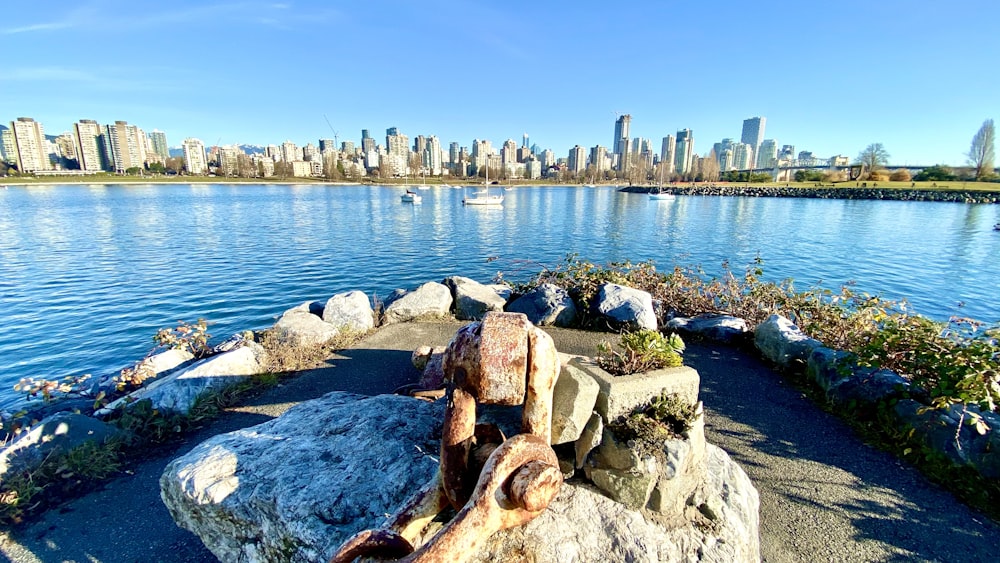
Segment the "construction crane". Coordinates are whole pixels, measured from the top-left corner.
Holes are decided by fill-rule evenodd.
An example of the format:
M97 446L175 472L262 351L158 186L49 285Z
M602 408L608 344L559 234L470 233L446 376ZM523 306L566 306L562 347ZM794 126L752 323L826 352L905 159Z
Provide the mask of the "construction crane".
M335 150L339 144L339 138L338 133L337 131L333 129L332 125L326 115L327 114L324 114L324 118L330 129L333 134L335 143Z

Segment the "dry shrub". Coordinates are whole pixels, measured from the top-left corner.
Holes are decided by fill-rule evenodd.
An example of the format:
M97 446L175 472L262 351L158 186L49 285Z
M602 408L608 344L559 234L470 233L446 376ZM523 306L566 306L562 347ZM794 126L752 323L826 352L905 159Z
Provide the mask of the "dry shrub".
M870 181L889 181L889 175L884 171L876 171L869 174L868 179Z
M285 373L312 369L322 366L336 351L344 349L356 343L366 333L356 333L348 331L343 331L334 339L322 344L298 346L289 343L285 340L272 328L259 334L259 342L266 351L267 363L266 368L273 373Z
M904 182L911 181L911 175L909 170L905 169L899 169L893 172L889 177L890 181Z

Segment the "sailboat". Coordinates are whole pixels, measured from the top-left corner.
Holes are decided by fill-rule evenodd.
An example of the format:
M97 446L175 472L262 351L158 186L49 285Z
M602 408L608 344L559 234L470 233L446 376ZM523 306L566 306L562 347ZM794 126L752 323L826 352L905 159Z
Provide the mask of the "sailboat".
M502 205L504 198L503 192L494 195L490 193L489 187L488 170L487 164L485 178L485 184L484 188L475 190L469 195L463 198L463 204L468 205Z
M401 203L420 203L422 200L422 196L415 192L411 191L408 188L405 193L401 195Z
M649 191L649 199L654 200L672 200L676 197L671 193L663 192L662 189L663 167L661 164L660 171L660 178L655 191Z
M426 190L430 189L430 186L425 183L425 174L423 170L421 172L421 184L417 186L417 189L422 190Z

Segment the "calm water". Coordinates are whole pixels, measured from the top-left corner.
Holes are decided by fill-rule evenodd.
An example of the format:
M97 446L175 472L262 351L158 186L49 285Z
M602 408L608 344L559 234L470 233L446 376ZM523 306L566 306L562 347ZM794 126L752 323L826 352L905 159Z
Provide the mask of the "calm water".
M152 345L151 337L158 328L203 317L214 323L209 332L220 338L240 330L267 327L286 308L355 288L378 296L458 273L487 282L499 270L520 279L573 253L596 262L654 259L663 269L675 263L699 265L716 275L725 259L739 272L760 253L768 279L794 278L801 289L817 283L833 288L854 279L861 290L909 299L918 312L941 320L955 313L991 321L999 321L1000 235L991 226L1000 220L1000 206L928 203L752 198L684 197L662 202L605 188L536 187L509 190L503 208L462 207L462 190L436 187L423 193L422 205L401 204L399 187L238 185L94 186L0 188L0 407L9 407L18 396L11 390L18 378L110 373L143 356Z

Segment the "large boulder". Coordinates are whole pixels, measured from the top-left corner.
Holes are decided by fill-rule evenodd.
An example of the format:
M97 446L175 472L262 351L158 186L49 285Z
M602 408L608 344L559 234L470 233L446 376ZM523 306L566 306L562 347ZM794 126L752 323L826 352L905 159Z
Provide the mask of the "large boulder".
M261 346L249 341L245 346L232 351L207 358L160 379L113 402L94 414L102 416L109 414L118 407L124 407L128 404L146 399L150 400L154 409L186 415L199 397L207 393L219 390L243 381L253 375L264 372L265 352Z
M566 327L570 326L576 321L577 313L576 306L566 290L553 284L542 284L519 297L507 305L507 311L523 313L527 316L529 321L538 326L550 326Z
M823 345L818 340L808 337L790 320L780 315L775 314L770 316L756 328L754 337L756 346L765 358L783 368L800 368L804 366L813 350Z
M374 313L367 295L360 291L351 291L332 296L325 304L322 315L322 320L336 328L356 333L365 332L374 328Z
M612 283L605 283L600 286L596 307L598 314L602 316L611 327L631 330L642 329L657 330L657 320L651 296L648 292Z
M592 416L600 388L597 382L586 372L572 362L562 366L553 391L552 410L552 421L551 444L559 444L577 441Z
M0 481L9 472L31 471L36 468L50 455L64 454L90 441L101 444L119 432L116 428L92 417L68 412L62 412L46 418L21 435L8 446L0 451Z
M322 345L339 336L340 330L336 326L323 321L321 317L308 311L309 304L304 304L283 313L272 329L280 341L289 346L304 347Z
M453 299L450 290L445 285L435 282L427 282L416 289L393 298L384 311L384 324L390 324L426 318L439 318L449 316Z
M721 342L730 343L738 341L750 332L747 323L744 319L729 315L717 314L703 314L692 318L676 317L668 321L665 325L669 328Z
M460 320L480 320L488 313L492 311L502 312L506 303L505 299L499 295L493 287L485 285L466 277L453 276L447 278L442 282L451 292L454 301L453 305L456 318Z
M414 492L435 477L444 402L430 403L399 396L364 397L336 392L292 408L281 417L255 427L213 437L167 466L161 478L161 495L176 523L198 535L220 560L249 562L324 561L351 534L378 526ZM547 509L528 525L494 534L470 561L529 560L541 562L569 561L674 560L758 561L757 495L745 474L720 449L708 448L709 474L692 499L697 515L712 514L711 523L700 517L669 527L640 511L631 510L581 483L567 482Z

